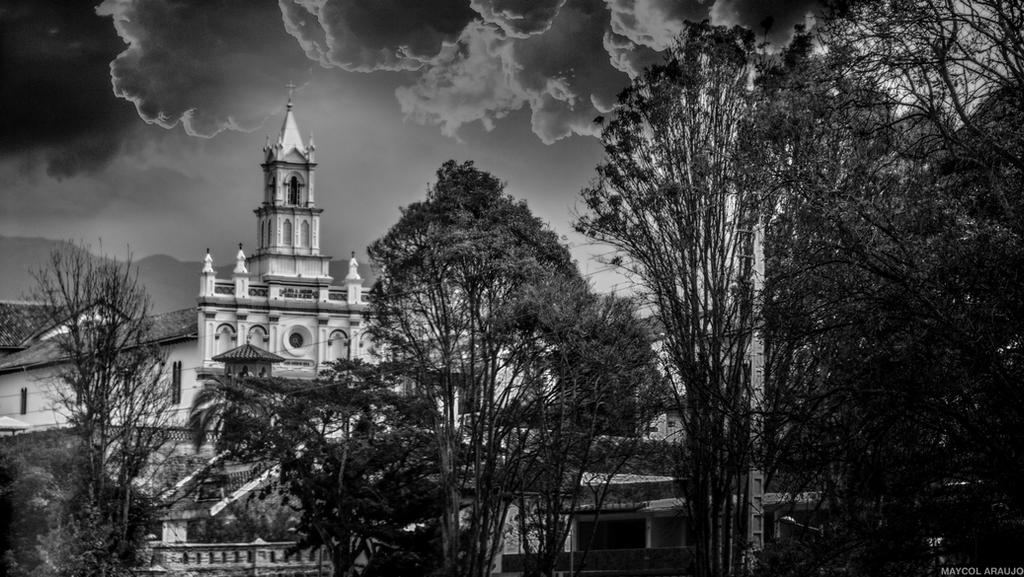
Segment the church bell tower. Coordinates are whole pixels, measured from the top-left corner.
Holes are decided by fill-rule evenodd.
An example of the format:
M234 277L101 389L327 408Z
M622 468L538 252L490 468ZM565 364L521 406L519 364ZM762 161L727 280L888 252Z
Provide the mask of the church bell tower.
M264 191L262 205L255 210L258 228L258 245L249 262L251 274L265 282L302 278L306 281L317 280L326 285L330 284L329 257L320 255L320 217L322 209L315 206L315 146L311 135L308 146L304 144L294 115L292 100L289 96L284 123L275 142L264 145L263 179Z
M311 137L306 145L301 136L289 95L283 126L275 140L268 139L262 150L262 203L254 210L257 224L257 247L248 257L240 243L235 257L236 263L230 279L218 279L210 252L205 256L198 295L200 375L224 374L229 360L248 357L255 346L265 358L276 354L275 375L293 378L313 378L333 360L362 358L372 350L363 326L368 312L364 299L365 290L354 252L343 285L332 285L329 256L321 254L320 218L323 209L316 207L315 148Z

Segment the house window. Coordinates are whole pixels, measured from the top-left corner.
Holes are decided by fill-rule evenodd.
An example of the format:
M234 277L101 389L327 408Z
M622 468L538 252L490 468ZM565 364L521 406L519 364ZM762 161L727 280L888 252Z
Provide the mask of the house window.
M181 361L176 361L172 363L171 380L171 402L176 405L180 403L182 390L181 381L182 365Z
M27 414L28 396L28 392L27 388L21 388L20 393L20 414L23 415Z

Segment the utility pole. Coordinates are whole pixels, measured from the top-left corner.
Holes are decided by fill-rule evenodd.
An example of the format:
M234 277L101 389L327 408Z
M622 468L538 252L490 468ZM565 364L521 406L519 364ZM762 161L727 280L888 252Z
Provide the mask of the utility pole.
M748 477L747 530L747 539L749 550L746 563L748 567L753 563L753 553L762 549L764 544L764 521L763 508L764 486L764 474L757 465L757 450L763 430L764 374L764 344L760 298L763 291L765 274L764 253L764 228L759 217L751 232L751 254L752 258L751 283L753 305L751 326L752 332L748 348L748 361L750 368L750 391L749 408L751 417L750 430L751 451L754 456L751 461Z

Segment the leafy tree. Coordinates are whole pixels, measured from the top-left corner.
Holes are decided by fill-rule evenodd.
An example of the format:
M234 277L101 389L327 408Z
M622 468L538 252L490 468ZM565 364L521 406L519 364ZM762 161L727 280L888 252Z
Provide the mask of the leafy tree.
M1022 296L1015 279L1021 257L1019 169L1006 153L1019 150L1020 136L1006 120L1019 117L1006 85L1020 86L1009 67L978 68L978 58L1013 60L1016 42L1008 37L1006 50L988 55L966 53L1018 8L1004 5L910 2L862 6L827 26L828 55L812 55L806 44L792 48L776 66L761 73L762 107L749 132L755 165L782 191L768 236L769 268L765 310L773 345L768 380L800 382L800 394L789 398L785 422L774 425L781 484L793 491L808 487L824 495L828 522L804 562L856 574L931 574L938 560L991 563L1010 561L1021 539L1019 473L1020 382L1019 333Z
M404 208L400 220L368 250L381 275L373 290L374 336L392 358L403 365L413 393L427 401L429 423L434 432L442 493L441 536L445 575L482 575L489 572L505 524L508 499L522 484L520 464L529 440L522 427L540 401L526 384L532 376L534 329L521 323L515 304L527 298L529 287L554 279L579 276L564 245L524 205L505 194L501 182L469 163L445 162L425 200Z
M1024 17L1024 6L1013 0L976 0L968 3L942 0L901 0L893 2L855 2L829 19L822 35L844 55L835 71L856 78L864 97L858 101L885 106L896 113L892 118L903 138L900 151L918 155L951 154L978 168L1000 163L1024 171L1024 150L1019 146L1024 136L1019 123L1024 107L1020 92L1024 79L1024 39L1020 32ZM986 185L1004 216L1018 218L1008 191L997 174Z
M278 491L282 505L298 510L296 528L301 537L296 547L325 546L330 554L336 576L351 574L361 548L368 545L376 551L365 570L368 575L427 573L437 564L432 553L438 495L430 433L423 418L427 411L421 399L398 393L393 371L356 362L340 362L316 380L254 379L222 382L205 390L196 403L199 408L217 406L221 433L218 442L234 461L259 463L277 470L278 481L266 487L264 497ZM209 403L209 397L217 397L217 403Z
M552 576L571 529L572 517L585 505L600 507L609 489L611 479L627 465L635 466L648 456L642 441L655 412L664 410L665 392L656 365L649 326L638 317L635 303L625 298L594 295L580 278L531 288L517 315L521 322L535 329L532 376L525 384L540 401L524 422L527 449L522 459L523 483L515 498L514 540L521 545L524 555L524 576ZM586 555L592 535L582 534L576 551ZM577 561L577 572L586 565Z
M621 95L616 116L601 132L606 154L595 183L582 192L586 208L576 226L583 233L618 250L614 261L630 273L664 331L662 350L663 370L670 377L685 436L677 457L696 551L695 571L698 576L723 575L741 570L740 559L747 546L748 508L748 475L755 462L752 444L752 417L759 401L748 362L754 334L753 239L761 225L759 189L746 181L747 167L738 161L741 129L753 104L748 85L753 73L753 35L702 24L687 28L666 64L649 69Z
M292 507L285 505L279 495L251 493L247 498L232 502L215 517L208 519L201 519L189 523L187 535L190 542L225 543L251 542L257 538L261 538L266 541L286 541L294 539L299 515Z
M0 530L3 536L2 561L5 574L14 577L53 574L46 565L47 539L53 529L61 520L76 481L73 474L75 458L76 438L63 429L20 434L0 440L0 521Z

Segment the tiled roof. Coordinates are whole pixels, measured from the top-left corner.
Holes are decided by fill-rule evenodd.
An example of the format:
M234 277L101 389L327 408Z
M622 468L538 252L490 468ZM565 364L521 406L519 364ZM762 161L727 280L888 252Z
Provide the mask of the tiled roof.
M263 349L247 343L247 344L237 347L219 355L212 357L212 360L217 362L234 361L258 361L275 363L284 361L284 358Z
M153 323L151 335L154 342L159 342L184 338L195 338L197 334L197 316L194 308L189 308L151 316ZM43 340L31 344L28 348L0 358L0 373L8 372L42 364L47 364L59 361L61 357L60 347L52 340ZM25 329L33 333L38 331L39 325L34 325Z
M40 328L40 324L46 321L46 312L44 307L41 303L10 301L0 301L0 348L14 348L23 346L24 342L36 331Z
M198 331L196 308L189 308L159 314L152 317L153 322L152 335L154 341L162 341L192 336L196 336Z

